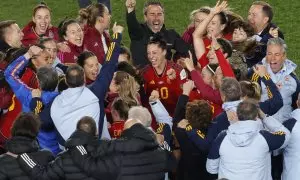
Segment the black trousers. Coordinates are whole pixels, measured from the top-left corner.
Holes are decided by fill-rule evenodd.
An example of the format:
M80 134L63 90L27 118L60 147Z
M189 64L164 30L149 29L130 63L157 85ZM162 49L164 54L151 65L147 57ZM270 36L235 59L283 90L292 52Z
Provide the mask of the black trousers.
M273 180L281 180L281 176L283 169L283 155L281 154L277 156L273 156L272 154L271 158L272 170L271 168L272 174L272 176Z

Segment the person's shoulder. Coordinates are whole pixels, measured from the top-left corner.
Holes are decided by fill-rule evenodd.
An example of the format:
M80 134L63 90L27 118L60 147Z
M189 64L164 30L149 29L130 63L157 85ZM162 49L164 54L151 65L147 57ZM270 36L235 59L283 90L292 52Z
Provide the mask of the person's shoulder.
M152 65L149 64L147 65L143 68L141 69L140 74L143 75L144 75L153 71L153 69Z

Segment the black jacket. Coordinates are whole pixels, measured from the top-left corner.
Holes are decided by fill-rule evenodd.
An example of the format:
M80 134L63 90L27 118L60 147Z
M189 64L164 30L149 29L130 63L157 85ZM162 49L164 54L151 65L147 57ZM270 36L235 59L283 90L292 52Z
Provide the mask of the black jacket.
M134 153L134 151L129 151L121 153L114 150L107 153L105 157L109 155L117 156L121 161L119 165L120 171L116 180L163 180L166 172L172 169L176 164L175 160L172 156L170 152L159 148L154 139L149 137L155 134L149 130L145 128L141 124L137 124L132 127L130 131L126 130L123 133L122 137L129 140L136 139L142 140L140 143L151 142L157 145L151 147L149 146L142 151L138 153ZM90 174L94 177L101 177L102 175L99 169L103 169L101 161L103 161L103 154L100 156L92 156L87 153L82 152L84 147L81 147L79 151L75 149L71 149L75 162L82 167L86 173Z
M39 148L37 141L26 137L16 136L7 141L5 148L7 151L15 155L19 155L23 153L31 153L35 152L37 159L39 164L44 165L46 164L53 159L52 153L48 151L39 151L38 152ZM6 179L15 180L30 180L30 178L22 169L19 165L16 157L12 157L14 156L7 154L2 154L0 157L0 179L3 180L8 180Z
M67 141L66 140L65 146L68 150L59 154L57 158L46 166L40 166L36 161L35 153L22 154L18 160L23 169L31 175L32 179L49 179L53 180L58 179L76 180L83 179L91 180L96 179L107 179L112 180L117 179L117 177L120 173L121 155L115 154L115 152L126 153L136 153L148 148L153 148L156 144L152 135L148 134L144 134L144 137L147 141L143 144L141 139L135 138L127 141L123 139L112 141L101 141L100 144L96 137L82 131L75 131ZM97 170L93 166L89 166L82 161L77 161L82 152L89 153L94 158L100 158L97 162ZM92 178L91 174L87 173L86 169L97 171L99 176L93 176L97 178ZM131 136L135 135L134 128L131 128L124 132ZM78 152L79 154L72 155L72 151ZM29 161L35 165L33 166L28 166Z
M184 42L181 38L180 36L175 30L171 29L167 30L164 25L160 32L156 33L152 32L152 30L144 23L145 24L140 24L137 19L136 16L135 11L132 12L128 14L127 12L127 22L128 30L131 41L130 49L132 54L132 57L134 65L140 69L141 68L145 67L149 62L147 56L147 44L153 36L157 36L157 35L163 38L167 43L167 53L166 57L168 60L172 60L173 55L171 51L172 49L176 51L176 56L184 56L188 55L189 45Z
M177 180L200 180L198 179L212 180L217 179L217 176L211 174L207 172L206 168L206 164L208 152L208 148L198 149L196 145L189 139L185 129L178 128L177 125L181 120L185 118L185 113L186 105L188 102L189 96L181 95L178 100L175 111L175 114L173 120L174 126L173 124L175 134L180 146L181 156L178 167L177 174ZM207 128L203 128L202 131L206 136Z

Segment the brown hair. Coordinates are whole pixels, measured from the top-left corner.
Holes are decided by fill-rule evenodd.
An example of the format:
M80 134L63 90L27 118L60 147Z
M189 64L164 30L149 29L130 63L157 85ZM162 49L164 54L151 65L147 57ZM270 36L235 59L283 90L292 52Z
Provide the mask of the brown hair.
M248 120L255 120L258 115L258 106L257 102L252 99L248 99L243 101L237 106L237 114L239 121Z
M198 9L194 10L190 13L190 20L193 21L195 17L196 14L198 13L202 13L209 14L211 9L210 7L206 6L202 7Z
M96 24L98 16L99 17L103 17L106 7L104 4L100 3L96 4L92 4L90 5L86 8L80 10L79 13L79 20L80 22L84 22L84 20L87 20L88 25L92 26Z
M230 26L231 26L233 30L238 29L242 29L246 32L247 36L247 37L251 37L255 34L254 29L250 24L242 20L236 20L232 22L231 22Z
M137 103L133 101L129 101L129 102L125 100L123 100L123 99L119 97L115 99L112 104L112 109L114 109L118 113L120 118L124 120L127 120L128 118L128 112L131 107L139 105Z
M220 90L225 97L225 101L228 102L240 100L241 96L241 88L239 83L235 78L225 77L222 81L222 83L220 89Z
M264 1L256 1L251 4L253 5L258 5L262 6L262 11L265 15L266 16L269 18L268 23L270 23L272 21L273 17L273 10L271 6L271 5Z
M145 2L143 11L144 15L147 15L147 11L149 6L152 5L160 6L162 9L164 14L164 9L163 5L160 1L156 0L149 0Z
M126 72L122 71L117 71L114 78L115 83L118 87L118 91L119 97L128 102L132 101L137 103L138 105L139 103L139 102L137 98L138 95L139 85L135 80L134 77L133 77Z
M38 116L30 112L31 113L24 113L24 112L20 114L14 122L11 129L11 134L13 137L16 136L23 136L34 139L37 137L38 133L40 128L41 122Z
M76 129L79 130L81 130L94 136L96 135L97 131L96 123L94 119L93 118L88 116L85 116L83 117L78 121Z
M259 101L261 97L261 90L260 85L256 82L245 81L241 81L240 84L242 93L242 97L245 97L252 98Z
M49 10L50 14L51 13L51 9L49 8L45 2L40 2L39 4L34 7L33 12L33 18L35 16L36 12L40 9L45 9Z
M203 100L194 100L193 102L189 102L186 106L186 118L192 126L193 127L198 129L202 129L202 130L207 128L211 122L212 118L213 115L211 106L205 101Z

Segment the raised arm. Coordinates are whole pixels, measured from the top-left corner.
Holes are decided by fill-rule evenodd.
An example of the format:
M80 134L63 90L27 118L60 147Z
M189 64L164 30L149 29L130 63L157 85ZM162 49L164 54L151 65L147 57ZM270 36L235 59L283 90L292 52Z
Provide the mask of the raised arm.
M21 56L15 60L8 66L4 72L5 78L7 82L20 102L24 105L29 106L30 101L32 96L31 95L31 91L32 89L22 82L20 78L20 74L28 64L30 58L39 54L42 50L42 49L36 46L31 46L27 53L25 55Z
M203 38L206 32L206 29L209 23L213 18L215 15L219 13L227 7L227 2L225 1L224 0L221 4L220 1L218 1L214 8L210 11L210 13L196 28L193 34L193 41L196 55L197 59L200 59L205 53L205 46L203 40Z
M135 10L136 4L136 0L126 0L126 7L127 9L126 18L128 30L129 35L131 40L138 40L142 38L143 36L144 35L142 26L139 23L136 17Z
M194 82L196 87L200 92L203 99L208 100L216 104L220 104L224 103L222 102L219 90L214 89L210 86L204 82L200 74L196 71L191 58L186 58L185 61L184 61L187 68L190 72L191 76L191 78Z

